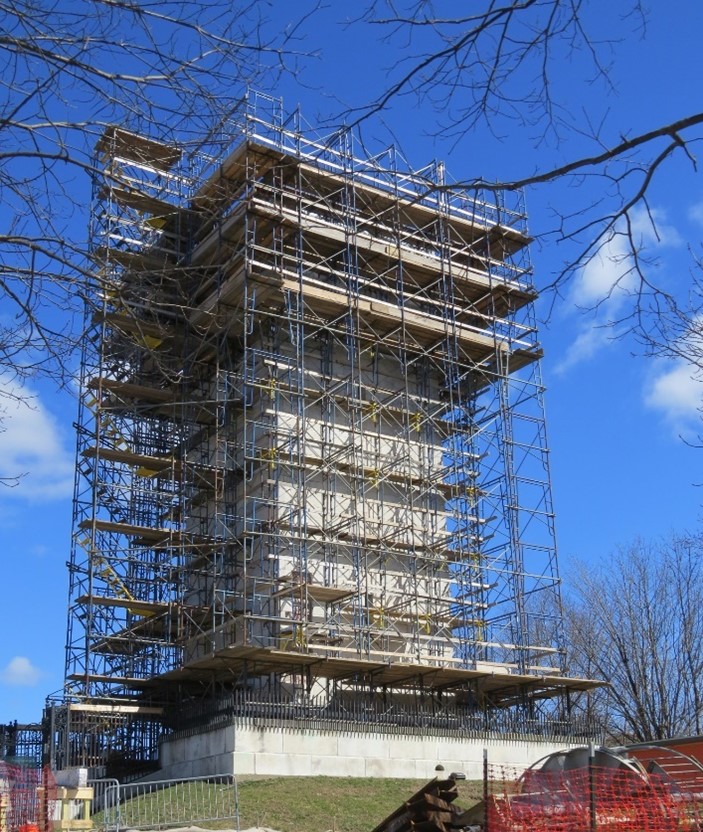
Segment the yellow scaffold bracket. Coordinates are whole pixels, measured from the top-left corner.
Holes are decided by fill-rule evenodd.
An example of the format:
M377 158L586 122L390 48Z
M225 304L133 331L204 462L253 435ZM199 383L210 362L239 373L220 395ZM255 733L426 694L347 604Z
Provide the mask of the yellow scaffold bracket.
M380 410L380 406L378 402L371 402L367 407L367 414L370 418L373 423L377 423Z
M101 556L94 556L94 562L96 565L95 574L102 578L115 592L116 596L124 600L138 604L138 601L127 588L122 579L112 566ZM137 607L127 607L128 612L134 615L142 617L149 617L149 613Z
M127 588L118 574L110 564L106 562L104 558L100 556L95 556L94 561L96 565L95 574L104 579L115 591L118 596L128 601L134 601L136 600Z
M99 410L100 402L98 398L92 395L88 395L84 401L86 406L95 416L99 418L103 434L113 440L117 448L125 451L130 449L129 444L106 412Z
M156 476L160 471L152 469L142 466L135 468L135 474L140 477L146 478L150 478Z
M116 448L120 450L127 451L130 449L130 445L117 428L106 415L105 413L101 413L100 420L103 427L103 434L114 442Z
M473 506L477 505L478 500L483 494L480 488L472 485L466 486L465 492L467 497Z
M128 311L125 303L118 288L108 288L103 291L104 299L110 303L114 310L119 311Z
M92 548L91 543L91 538L86 535L76 540L76 541L79 546L89 552Z
M273 471L274 464L278 457L278 448L269 448L267 449L263 449L261 453L261 458L268 462L269 472Z
M384 627L386 622L385 607L380 606L371 610L371 619L374 624L380 627Z
M159 230L163 229L166 225L169 219L169 215L156 215L154 216L148 217L144 220L144 224L149 227L154 229Z
M483 637L485 626L485 622L480 619L470 619L465 623L468 625L473 626L476 630L478 638L482 639Z
M146 335L142 334L140 338L145 347L150 350L154 350L158 348L163 343L163 339L153 336Z

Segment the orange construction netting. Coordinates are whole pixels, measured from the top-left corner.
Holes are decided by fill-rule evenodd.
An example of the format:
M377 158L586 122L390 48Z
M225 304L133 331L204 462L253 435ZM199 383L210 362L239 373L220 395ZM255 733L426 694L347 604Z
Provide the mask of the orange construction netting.
M486 832L635 832L672 832L676 830L698 828L703 816L703 795L684 790L665 776L597 767L554 772L528 770L518 777L509 768L492 766L489 775L489 794L486 806Z
M0 831L5 832L48 832L50 818L53 818L57 795L55 781L48 767L42 769L34 767L7 763L0 760Z

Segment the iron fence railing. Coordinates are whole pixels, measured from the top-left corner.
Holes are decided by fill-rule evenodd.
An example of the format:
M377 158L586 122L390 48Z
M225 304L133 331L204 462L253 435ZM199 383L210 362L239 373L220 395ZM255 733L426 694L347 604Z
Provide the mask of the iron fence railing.
M214 823L221 827L224 821L228 828L239 830L239 805L236 778L232 775L211 775L213 776L160 780L123 784L115 780L104 780L88 781L95 790L93 820L94 828L114 832L125 829L158 829Z
M474 737L512 735L570 740L598 739L603 731L591 720L578 716L565 717L555 714L527 714L522 710L496 709L481 711L450 704L438 707L403 705L351 698L344 701L309 700L296 702L273 696L251 698L237 691L206 703L200 701L191 705L183 705L176 720L170 725L166 740L205 730L210 730L241 722L261 725L294 723L299 727L320 728L337 728L343 725L346 730L379 730L385 733L421 731L428 734L461 734Z

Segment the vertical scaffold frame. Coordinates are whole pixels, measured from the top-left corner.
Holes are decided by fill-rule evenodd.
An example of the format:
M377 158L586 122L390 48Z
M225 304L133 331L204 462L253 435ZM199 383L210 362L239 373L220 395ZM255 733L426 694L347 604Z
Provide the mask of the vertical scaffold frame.
M91 232L95 274L82 361L67 643L66 694L76 700L144 697L151 690L163 699L220 687L291 697L322 697L330 703L381 690L401 703L419 695L452 698L473 708L524 706L530 713L571 686L564 675L559 582L540 366L526 220L520 194L509 208L498 195L451 188L441 162L413 172L393 146L369 158L348 129L316 137L297 112L286 120L279 100L253 93L225 138L193 153L110 127L98 144Z

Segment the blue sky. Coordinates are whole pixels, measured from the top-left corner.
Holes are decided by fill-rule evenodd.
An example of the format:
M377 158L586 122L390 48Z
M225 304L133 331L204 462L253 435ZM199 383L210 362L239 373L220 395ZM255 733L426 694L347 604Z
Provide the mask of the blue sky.
M606 246L602 258L581 271L552 306L552 297L540 302L541 338L546 354L543 366L558 536L563 569L571 557L598 559L637 536L649 538L699 527L703 499L700 450L685 444L682 437L694 442L699 428L700 387L688 367L676 362L646 358L641 344L601 324L626 313L630 299L617 291L597 312L579 311L594 304L629 263L616 238ZM59 689L62 683L71 513L74 402L69 392L56 392L47 382L34 382L33 409L6 403L6 432L0 435L0 462L3 472L28 471L17 488L0 492L0 525L3 530L3 600L0 606L0 722L38 720L45 696ZM612 88L591 81L581 53L564 57L554 76L555 92L577 122L585 108L605 119L606 133L613 140L626 131L644 130L698 110L703 55L694 39L703 28L703 4L689 3L675 15L666 3L652 2L644 38L604 2L589 3L590 20L608 62ZM301 28L303 50L319 51L319 57L305 62L298 78L284 77L277 88L288 110L300 104L309 123L339 113L341 104L358 105L386 84L396 62L409 54L400 41L381 45L379 29L361 24L345 26L351 4L332 0ZM549 136L541 142L514 124L501 124L500 139L481 128L457 140L430 135L438 117L428 106L406 98L362 128L367 141L387 141L390 129L416 168L435 158L444 158L453 177L515 178L560 163L590 146L585 137L573 134L558 145ZM682 158L675 158L654 183L651 202L658 227L658 239L644 213L634 214L640 240L659 262L653 273L663 285L681 292L691 280L691 250L699 249L703 226L703 181ZM606 182L591 180L527 191L531 233L540 236L554 227L554 210L566 212L599 195ZM537 285L548 284L574 249L549 237L534 244L532 253ZM271 31L285 27L295 4L274 0L269 9ZM464 3L449 2L437 5L456 12Z

